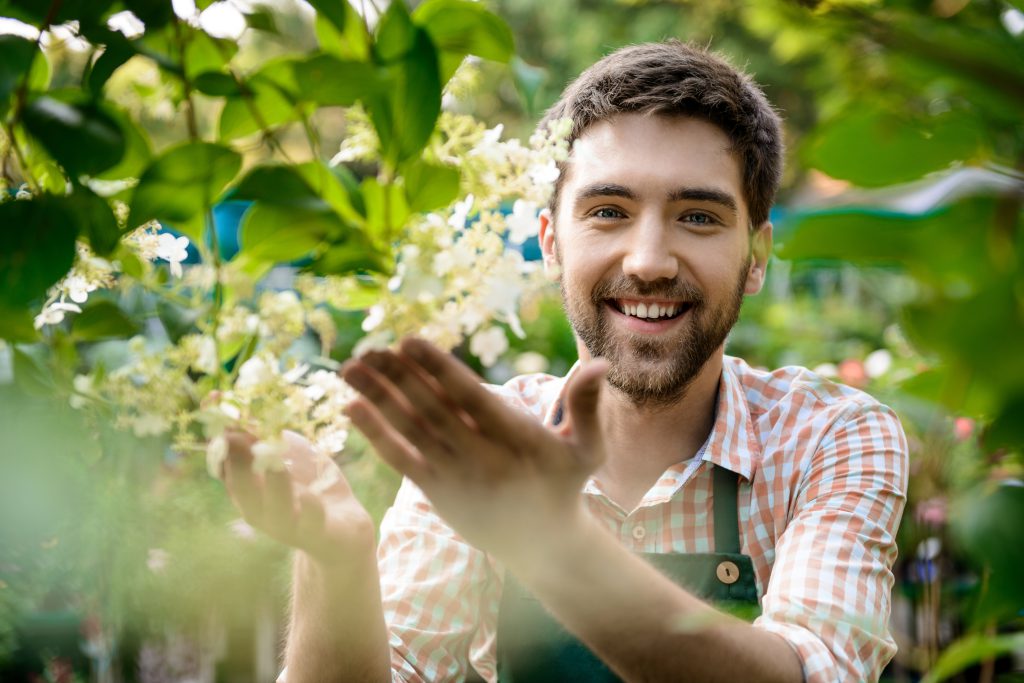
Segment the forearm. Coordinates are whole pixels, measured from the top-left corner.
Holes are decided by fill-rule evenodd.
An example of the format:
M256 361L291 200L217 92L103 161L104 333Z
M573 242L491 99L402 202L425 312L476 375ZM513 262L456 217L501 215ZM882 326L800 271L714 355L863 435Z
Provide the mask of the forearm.
M679 587L629 551L585 514L572 532L545 546L543 552L519 562L512 560L509 568L560 621L626 681L666 680L780 682L802 682L801 664L794 650L782 638L717 611Z
M390 650L381 604L379 578L374 554L371 550L341 567L327 567L301 552L297 552L294 567L292 612L286 650L287 683L345 681L390 681Z

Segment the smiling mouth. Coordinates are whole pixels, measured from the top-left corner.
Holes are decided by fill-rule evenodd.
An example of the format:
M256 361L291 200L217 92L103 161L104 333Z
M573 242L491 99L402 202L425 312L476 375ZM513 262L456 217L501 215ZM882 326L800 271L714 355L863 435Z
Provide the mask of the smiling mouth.
M645 301L626 299L607 299L606 304L624 315L646 321L653 322L671 320L684 315L692 306L690 302L672 301Z

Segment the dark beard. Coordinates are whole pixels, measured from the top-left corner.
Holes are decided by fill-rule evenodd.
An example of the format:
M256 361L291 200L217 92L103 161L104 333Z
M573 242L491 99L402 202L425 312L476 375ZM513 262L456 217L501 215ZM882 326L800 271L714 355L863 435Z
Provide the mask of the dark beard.
M709 359L723 343L738 318L743 299L746 277L751 262L748 256L740 271L731 298L718 308L708 308L703 292L692 284L666 279L648 283L633 277L622 276L614 280L600 283L593 291L588 305L576 305L567 298L564 277L562 281L563 306L574 330L594 358L602 357L609 361L608 383L638 406L664 407L678 402ZM606 308L608 300L615 298L633 298L649 297L687 301L690 307L683 335L669 350L659 341L641 338L614 340L610 332L609 314ZM643 371L631 366L664 361L660 366Z

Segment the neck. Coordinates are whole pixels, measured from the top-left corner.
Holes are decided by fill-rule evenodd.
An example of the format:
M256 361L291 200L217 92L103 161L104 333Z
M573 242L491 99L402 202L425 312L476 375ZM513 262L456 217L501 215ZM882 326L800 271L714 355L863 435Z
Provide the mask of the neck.
M707 362L679 399L671 404L638 404L621 392L606 385L599 408L599 415L608 452L606 461L595 475L605 493L626 511L632 510L668 467L694 456L707 438L713 426L724 351L720 348Z

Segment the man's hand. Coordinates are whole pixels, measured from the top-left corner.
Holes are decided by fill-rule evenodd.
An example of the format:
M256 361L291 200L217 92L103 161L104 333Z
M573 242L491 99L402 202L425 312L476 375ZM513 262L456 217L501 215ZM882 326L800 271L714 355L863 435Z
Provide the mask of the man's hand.
M431 500L440 514L466 539L510 565L540 561L548 541L556 544L560 533L570 533L583 513L580 492L588 476L603 462L605 455L596 411L606 364L596 361L582 368L568 389L566 419L556 432L546 428L531 416L512 409L481 385L481 379L454 357L419 339L404 340L399 352L374 351L346 364L342 371L344 379L363 395L348 407L349 415L383 459L415 482Z
M256 439L245 432L233 431L227 433L229 448L224 467L224 482L233 501L247 522L277 540L302 551L326 567L341 567L355 558L359 561L368 554L373 555L375 546L375 533L372 519L356 498L340 470L329 458L319 455L305 438L293 432L284 432L289 451L285 455L286 470L261 474L253 471L251 447Z

